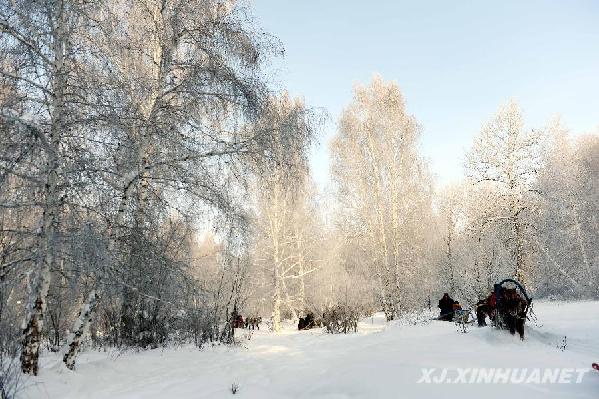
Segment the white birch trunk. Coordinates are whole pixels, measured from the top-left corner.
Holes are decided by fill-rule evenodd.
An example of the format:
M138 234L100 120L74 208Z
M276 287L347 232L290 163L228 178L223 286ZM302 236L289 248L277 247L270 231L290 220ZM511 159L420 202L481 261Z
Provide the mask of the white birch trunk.
M89 329L98 300L97 290L92 290L84 304L74 325L73 330L68 339L67 351L63 357L63 362L67 368L73 370L75 366L76 358L81 348L81 346L84 336Z
M47 154L48 158L47 167L47 179L44 190L45 198L45 204L42 219L42 227L37 249L36 276L33 280L23 326L23 344L21 356L21 368L24 373L37 375L38 371L39 354L41 337L47 303L47 297L51 281L51 268L56 260L55 254L57 250L56 233L59 217L61 199L58 190L58 173L59 163L58 154L63 126L62 120L64 112L64 95L66 88L66 78L64 68L66 45L66 17L64 7L64 3L61 1L56 3L57 25L54 31L54 51L53 79L52 83L54 96L52 103L52 109L50 125L50 148Z

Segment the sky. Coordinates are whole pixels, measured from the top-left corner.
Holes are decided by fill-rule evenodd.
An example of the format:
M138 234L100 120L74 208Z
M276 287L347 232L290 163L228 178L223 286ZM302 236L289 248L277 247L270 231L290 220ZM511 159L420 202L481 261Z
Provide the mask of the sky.
M329 180L329 142L335 134L340 112L351 102L353 84L368 83L375 72L400 84L409 111L422 125L421 150L438 182L446 185L462 177L464 155L484 122L492 117L499 105L513 98L521 106L528 127L541 127L557 114L574 135L599 130L599 1L518 1L514 0L488 1L451 1L257 0L251 0L254 16L261 29L277 37L285 48L285 56L272 62L269 68L272 80L295 96L303 97L309 106L325 109L330 117L323 127L318 145L313 148L310 161L314 180L323 189Z

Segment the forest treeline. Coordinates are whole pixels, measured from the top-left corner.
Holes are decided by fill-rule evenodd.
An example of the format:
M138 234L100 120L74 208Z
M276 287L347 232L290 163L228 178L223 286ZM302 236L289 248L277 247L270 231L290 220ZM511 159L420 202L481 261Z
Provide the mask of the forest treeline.
M267 74L269 62L284 50L274 37L258 29L245 2L211 0L36 0L0 0L0 342L1 392L8 398L20 373L38 374L40 351L59 351L67 367L74 368L84 340L96 347L150 348L183 342L232 342L231 313L235 310L250 316L262 316L276 332L284 319L297 319L309 312L321 314L335 308L362 315L383 310L388 320L425 306L443 290L469 304L486 295L496 280L516 276L536 297L599 298L599 134L572 137L557 119L535 129L527 126L518 104L508 101L484 124L465 158L465 177L462 182L440 188L418 148L422 127L408 111L399 86L376 75L368 85L355 87L353 100L339 116L337 133L330 144L331 187L322 193L311 180L308 156L322 126L323 114L288 94L274 90Z

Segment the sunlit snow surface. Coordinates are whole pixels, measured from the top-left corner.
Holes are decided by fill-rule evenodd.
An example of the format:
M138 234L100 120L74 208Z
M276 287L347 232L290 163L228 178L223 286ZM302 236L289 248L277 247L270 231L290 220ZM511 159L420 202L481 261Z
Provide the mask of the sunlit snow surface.
M263 330L256 332L239 347L212 347L200 351L192 347L121 354L92 352L82 353L75 372L66 370L55 355L44 356L41 375L26 382L27 386L19 398L149 399L156 398L232 398L231 387L235 383L240 387L234 398L324 398L331 399L354 398L526 398L599 398L599 372L593 371L587 373L580 384L419 384L423 368L517 367L522 368L589 368L592 362L599 362L599 302L559 303L536 303L534 308L538 319L537 325L529 323L526 330L527 336L524 342L502 331L473 327L465 334L458 332L452 323L433 321L414 323L407 320L386 324L380 315L363 320L356 335L328 335L320 329L298 332L290 324L278 335ZM558 349L567 336L565 350Z

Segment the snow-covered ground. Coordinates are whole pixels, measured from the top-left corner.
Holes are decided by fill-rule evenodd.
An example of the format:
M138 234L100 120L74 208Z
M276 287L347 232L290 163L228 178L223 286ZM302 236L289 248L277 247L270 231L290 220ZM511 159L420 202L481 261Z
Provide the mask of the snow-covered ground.
M398 322L386 324L379 315L365 320L359 326L360 333L348 335L329 335L320 330L297 332L290 326L278 335L265 331L256 332L239 347L214 347L199 351L193 347L122 354L91 352L82 354L75 372L67 371L56 356L45 357L40 377L29 380L20 398L148 399L155 398L230 398L232 383L239 386L236 398L317 398L321 399L364 398L526 398L599 398L599 372L587 372L579 384L574 377L570 383L515 383L433 384L423 383L423 369L437 368L432 375L440 377L442 368L449 367L448 376L458 375L457 369L514 367L528 370L552 368L588 369L592 362L599 362L599 302L579 302L575 303L537 303L534 308L539 320L538 325L528 324L524 343L505 332L489 328L471 328L466 334L458 332L452 323L436 321L414 325Z

